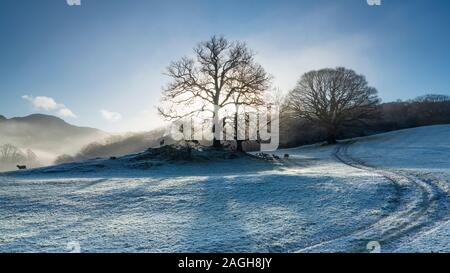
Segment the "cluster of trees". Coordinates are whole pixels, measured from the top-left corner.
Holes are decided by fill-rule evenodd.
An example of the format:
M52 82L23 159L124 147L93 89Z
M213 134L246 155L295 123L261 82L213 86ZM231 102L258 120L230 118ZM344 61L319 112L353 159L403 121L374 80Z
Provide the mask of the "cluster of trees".
M437 95L431 94L429 95L424 95L412 100L387 103L380 105L380 109L381 115L376 119L372 121L370 125L380 131L394 130L429 125L442 124L446 124L450 123L450 97L443 95Z
M202 42L195 48L193 57L185 57L169 65L165 74L172 79L163 90L161 105L158 109L160 114L167 120L172 121L188 117L203 121L212 120L214 124L211 129L213 146L220 148L223 144L219 135L224 132L227 124L232 126L236 150L243 150L243 140L238 138L238 128L242 124L249 125L248 113L245 113L242 123L238 114L242 108L249 106L253 109L269 108L275 106L280 110L279 122L280 126L280 143L283 148L326 141L330 144L336 143L337 139L368 135L374 133L433 124L450 123L450 98L442 95L425 95L412 100L381 104L375 88L370 86L364 76L344 67L332 68L310 71L302 75L293 89L283 96L271 86L272 77L255 61L254 54L245 43L237 41L231 42L222 37L213 36L209 40ZM136 135L123 138L115 137L104 143L91 143L74 156L64 155L59 156L55 163L64 163L76 160L125 154L142 151L150 146L158 146L158 143L164 136L162 131L150 136ZM254 149L260 141L246 141L246 149ZM219 123L221 128L214 128Z
M24 151L13 145L9 144L0 145L0 170L10 170L14 169L18 165L27 165L27 167L36 167L40 166L37 155L30 149L27 149Z
M450 98L442 95L424 95L413 100L381 104L377 90L369 85L365 77L350 69L340 67L333 69L329 68L311 71L302 75L294 88L283 97L277 96L271 87L271 78L260 65L255 62L253 53L243 42L230 42L224 38L213 36L210 40L200 43L194 50L194 58L186 57L169 65L166 73L172 80L163 91L162 105L159 109L160 114L168 120L173 120L188 116L208 115L214 119L214 124L222 124L217 120L219 111L225 109L231 113L231 118L224 117L223 124L232 121L237 149L242 150L242 142L237 139L238 119L237 113L242 106L263 107L280 106L280 144L286 147L325 141L331 144L337 143L337 139L360 136L392 130L435 124L450 123ZM217 133L223 133L213 128L214 136L213 145L220 148L221 142L217 137Z
M410 128L421 126L441 124L450 124L450 97L442 95L429 94L414 99L405 101L399 101L379 104L376 108L376 115L372 118L363 123L357 124L348 124L340 128L337 132L337 138L342 139L368 135L395 130ZM300 119L284 116L281 124L280 145L284 147L290 147L315 143L327 140L327 134L325 130L317 124L306 119Z
M348 115L349 111L341 111L337 114L327 113L326 109L338 108L325 101L317 104L322 105L331 105L327 108L318 108L325 112L322 115L311 114L299 105L303 105L302 100L297 100L302 93L297 87L285 96L275 94L276 102L282 109L280 119L280 146L285 147L293 147L326 141L333 142L334 138L330 138L328 128L332 128L333 137L340 139L362 136L383 132L428 125L443 124L450 124L450 97L441 95L425 95L412 100L378 104L378 100L374 95L374 90L369 88L366 92L358 93L368 95L368 99L362 99L362 104L345 104L338 106L345 110L348 106L359 110L351 111L352 115ZM140 152L150 147L158 147L163 138L166 145L176 142L169 138L162 129L144 133L132 134L124 136L113 136L102 142L94 142L84 147L75 155L61 155L55 160L55 164L67 163L75 161L102 157L117 156ZM10 162L27 162L25 154L16 148L11 148L7 146L1 146L0 150L9 150L7 158L15 158L15 160L6 160ZM259 144L251 141L246 141L243 147L247 150L254 150L259 148ZM32 151L27 151L28 158L34 158ZM353 75L350 71L344 70Z
M258 107L267 106L266 93L271 84L271 76L254 59L254 53L242 42L231 42L222 37L213 36L210 40L200 43L194 50L194 58L185 57L180 60L170 64L165 74L173 80L163 89L162 105L159 109L159 113L166 119L171 121L188 117L195 117L199 120L212 120L214 125L212 126L213 142L213 147L221 147L220 135L222 131L215 127L219 124L224 125L231 122L235 131L234 135L238 150L242 149L241 143L238 139L238 117L239 109L245 106ZM230 113L228 116L224 115L219 117L219 113Z
M224 38L213 36L210 40L200 43L194 50L195 58L185 57L169 66L166 73L172 80L163 91L162 105L159 109L160 114L168 120L172 120L190 116L206 115L213 119L213 147L221 147L221 142L217 134L223 133L214 128L217 124L226 124L227 120L232 120L235 140L237 144L237 150L242 150L242 141L238 141L238 118L239 108L243 106L260 107L270 107L277 104L277 100L268 100L268 93L271 89L271 78L261 66L255 62L254 55L243 42L230 42ZM352 124L367 122L375 116L379 102L376 89L369 86L365 78L351 70L343 68L310 71L303 75L295 87L281 103L281 109L284 117L295 118L308 121L318 125L327 133L327 140L330 144L335 143L338 132L342 127ZM231 118L226 117L219 121L219 111L227 109L231 114Z

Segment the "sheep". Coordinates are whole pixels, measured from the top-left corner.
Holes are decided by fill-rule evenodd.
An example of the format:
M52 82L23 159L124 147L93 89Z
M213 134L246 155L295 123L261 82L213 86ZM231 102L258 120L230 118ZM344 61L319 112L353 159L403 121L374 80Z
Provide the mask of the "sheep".
M272 154L273 158L277 160L280 160L280 157L274 154Z
M288 154L284 154L284 159L289 159L290 155Z
M26 170L27 169L26 165L17 165L16 167L20 170Z

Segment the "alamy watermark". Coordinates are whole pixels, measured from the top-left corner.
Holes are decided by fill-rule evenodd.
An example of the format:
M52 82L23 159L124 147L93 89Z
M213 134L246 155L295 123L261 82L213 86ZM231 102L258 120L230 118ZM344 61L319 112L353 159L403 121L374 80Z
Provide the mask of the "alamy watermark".
M81 253L81 247L80 242L76 241L72 241L68 243L67 242L66 248L69 252L70 253Z
M382 4L382 0L366 0L367 4L371 6L380 6Z
M367 243L366 249L371 253L377 254L381 253L381 244L377 241L371 241Z
M224 142L247 141L254 141L260 144L260 151L273 151L277 149L279 145L279 111L278 107L270 107L263 110L246 107L235 113L220 113L218 107L216 107L214 118L208 118L193 116L182 118L172 123L167 129L166 134L176 141L199 141L210 142L214 140L219 140Z
M81 0L66 0L66 3L70 6L80 6L81 4Z

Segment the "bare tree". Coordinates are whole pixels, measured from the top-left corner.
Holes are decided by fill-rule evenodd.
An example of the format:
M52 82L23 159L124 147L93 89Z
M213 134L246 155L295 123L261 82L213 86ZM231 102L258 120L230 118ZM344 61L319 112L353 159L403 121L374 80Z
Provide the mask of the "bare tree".
M244 129L241 131L245 131L245 128L239 128L239 125L243 124L247 124L247 122L239 122L240 108L248 106L251 107L256 108L267 105L267 101L265 96L267 91L270 86L271 78L261 66L252 62L241 67L240 67L236 76L234 87L236 85L235 91L231 97L231 99L234 105L234 115L233 119L234 137L236 144L236 150L240 152L243 151L242 144L244 140L240 138L238 133L239 129Z
M171 63L166 74L173 79L163 90L162 106L158 108L161 115L170 121L191 115L209 113L213 120L213 147L221 147L220 139L217 135L215 125L219 124L219 110L227 106L238 103L232 98L238 93L247 93L241 97L247 100L250 96L249 92L258 92L268 78L262 67L254 63L254 55L247 47L245 43L239 42L231 42L222 37L214 36L207 41L200 43L194 50L195 58L184 57L179 61ZM243 103L240 99L238 104Z
M17 147L10 144L5 144L0 146L0 161L4 163L11 163L15 164L19 163L24 162L26 161L26 157L22 151L18 148Z
M288 94L287 101L287 106L290 112L296 117L303 118L315 123L327 130L327 141L330 145L336 143L336 138L337 132L342 126L354 123L364 122L375 117L377 110L377 106L380 101L377 96L377 90L369 86L364 76L356 74L354 71L344 68L338 68L334 69L324 69L305 73L298 82L295 88Z

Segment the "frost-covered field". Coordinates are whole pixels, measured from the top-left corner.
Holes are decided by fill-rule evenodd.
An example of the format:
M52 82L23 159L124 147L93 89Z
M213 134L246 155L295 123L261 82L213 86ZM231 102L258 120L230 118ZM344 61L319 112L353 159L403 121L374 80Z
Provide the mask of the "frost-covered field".
M411 227L403 237L399 239L393 251L406 252L450 252L450 125L431 126L405 130L369 137L358 141L349 147L349 153L367 165L371 165L376 168L390 169L415 181L422 187L419 206L421 213L409 222ZM418 226L411 225L412 222Z
M290 153L290 159L272 163L249 158L175 165L168 164L144 170L125 168L120 161L98 161L80 164L72 164L30 172L0 176L0 252L65 252L69 242L79 242L82 252L322 252L332 251L345 252L365 252L368 241L379 241L383 251L450 251L448 247L450 227L447 223L447 186L450 169L450 126L433 126L402 131L361 139L331 147L308 147L279 151L278 154Z

